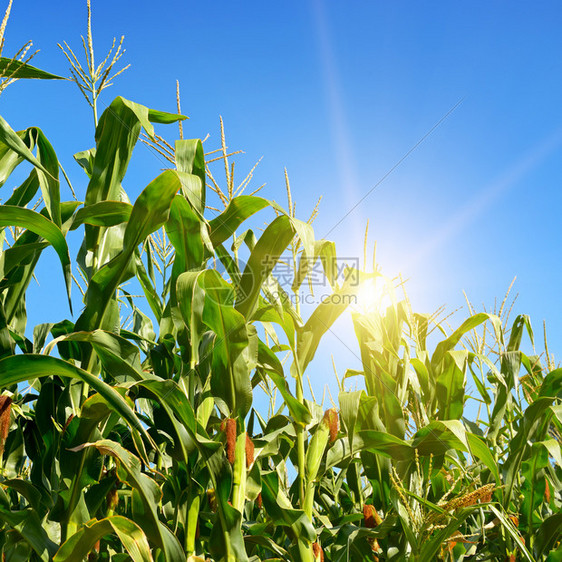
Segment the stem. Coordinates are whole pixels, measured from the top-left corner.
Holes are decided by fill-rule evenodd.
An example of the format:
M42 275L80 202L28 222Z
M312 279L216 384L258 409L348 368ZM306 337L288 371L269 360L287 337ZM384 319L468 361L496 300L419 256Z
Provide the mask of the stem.
M233 248L233 252L236 265L239 266L239 261L238 246L236 246ZM236 241L236 231L234 231L232 235L232 238L233 242Z
M305 428L302 424L297 422L295 425L297 441L298 487L299 499L299 504L312 522L312 508L313 502L308 498L314 498L314 482L307 486L306 477ZM292 350L294 359L296 371L296 398L298 402L304 405L303 382L303 377L296 347ZM311 543L300 538L297 543L301 562L314 562L314 557ZM296 247L293 241L292 248L293 270L297 272L297 258ZM294 292L295 298L295 310L300 318L300 300L298 297L298 287ZM311 484L313 488L311 494L309 490Z
M80 460L79 468L73 482L68 507L65 518L61 523L61 544L66 541L67 538L75 533L77 529L76 524L70 520L75 508L78 503L78 494L82 488L79 488L78 483L85 464L86 449L82 449L79 453L81 457Z
M298 483L299 499L301 508L304 508L305 498L305 428L298 422L296 423L297 445L298 473ZM304 403L303 397L302 378L299 373L297 376L296 393L297 400L302 404ZM298 364L298 360L294 363ZM297 365L297 370L300 370Z
M307 480L306 487L306 492L303 509L308 518L312 521L314 499L317 477L326 448L328 444L330 431L327 423L323 420L319 425L309 442L306 454L306 476Z
M98 128L97 127L98 122L97 103L97 95L95 89L95 87L93 87L92 92L92 104L94 120L94 129Z
M242 431L238 436L236 441L235 458L233 469L233 488L232 503L233 507L242 513L244 508L246 485L246 453L245 449L246 441L246 432Z
M311 545L299 538L298 543L298 548L301 562L314 562L314 558Z
M201 499L199 495L196 495L192 498L190 500L187 512L186 533L185 545L187 554L188 557L195 553L195 545L200 504Z
M306 461L305 446L305 428L297 421L296 426L298 470L298 483L299 501L301 508L304 508L305 502L305 494L306 478L305 465ZM295 347L293 354L296 370L296 398L298 402L304 405L303 385L302 381L303 377L298 357L297 349ZM297 259L295 245L293 242L292 247L293 270L297 272ZM295 288L294 293L296 298L295 303L295 308L298 316L300 317L300 301L298 297L298 288Z
M312 520L312 515L314 499L315 489L315 482L310 480L307 484L305 496L303 509L306 515Z
M189 391L188 398L192 407L195 408L195 362L193 358L190 358L190 369L188 375L188 383Z

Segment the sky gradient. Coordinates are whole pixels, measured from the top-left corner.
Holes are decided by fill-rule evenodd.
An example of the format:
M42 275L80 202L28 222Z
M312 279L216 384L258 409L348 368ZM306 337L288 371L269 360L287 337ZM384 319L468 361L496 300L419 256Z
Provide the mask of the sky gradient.
M215 149L219 143L219 114L224 118L229 148L245 150L235 166L240 180L262 155L253 184L268 183L261 195L285 203L283 168L287 166L299 217L307 219L319 196L323 196L315 226L316 236L334 240L341 256L362 256L365 224L370 221L370 245L376 240L378 262L387 276L403 273L415 311L431 312L444 303L450 311L464 304L463 289L478 308L493 308L495 296L500 300L515 275L514 293L520 293L514 311L531 314L538 346L542 346L542 321L546 320L551 351L556 355L562 335L561 265L559 260L562 161L562 11L559 2L482 1L478 2L286 1L281 3L247 2L112 1L93 0L93 29L97 59L101 61L115 36L125 35L125 62L132 65L102 97L101 110L118 94L158 110L175 111L175 79L181 81L182 109L191 118L184 126L185 137L210 137L206 145ZM71 155L93 145L92 115L76 87L69 82L20 82L10 87L0 98L0 113L16 130L36 124L46 132L80 196L87 181ZM65 40L78 52L86 21L85 1L61 0L56 3L15 0L6 36L5 55L11 55L29 38L40 51L32 64L67 77L68 64L56 44ZM64 306L60 271L44 258L37 270L42 289L31 293L28 308L41 308L36 323L52 318L52 311ZM137 147L125 187L134 198L163 165L146 149ZM330 335L322 349L334 352L340 369L350 367L358 350ZM329 361L323 356L311 378L320 384ZM160 131L175 139L177 129Z

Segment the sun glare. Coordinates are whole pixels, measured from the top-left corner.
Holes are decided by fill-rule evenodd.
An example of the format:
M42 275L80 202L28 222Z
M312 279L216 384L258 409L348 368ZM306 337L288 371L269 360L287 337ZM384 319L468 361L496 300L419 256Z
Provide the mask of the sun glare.
M362 314L383 313L392 302L387 284L384 279L380 278L366 280L357 294L356 304L352 307L358 312Z

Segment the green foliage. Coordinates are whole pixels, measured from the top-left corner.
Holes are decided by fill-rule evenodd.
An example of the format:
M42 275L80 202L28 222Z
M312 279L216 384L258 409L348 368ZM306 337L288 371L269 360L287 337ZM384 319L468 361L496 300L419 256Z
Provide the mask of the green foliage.
M0 207L0 549L5 560L83 561L275 560L559 560L561 555L562 459L562 370L523 351L524 331L534 338L528 317L519 315L510 326L503 305L496 315L473 312L451 334L433 317L413 312L407 299L399 300L390 288L392 303L385 310L353 311L352 318L361 358L362 369L347 371L340 385L337 411L304 399L304 383L322 339L364 287L382 276L350 269L338 277L333 241L315 240L311 222L295 219L289 184L288 212L268 199L235 191L224 140L221 151L228 183L223 193L210 170L211 158L199 140L178 139L173 147L154 133L154 124L172 124L184 116L154 111L118 96L99 118L93 148L74 157L90 178L83 202L60 201L59 160L43 133L35 128L17 132L0 119L0 176L5 191L20 164L31 166L28 177ZM69 293L72 270L83 279L83 308L76 321L28 326L25 295L44 248L53 246L65 272L61 290ZM131 157L143 129L155 148L166 153L172 167L151 180L131 206L122 186ZM318 260L333 292L306 315L294 300ZM268 211L275 214L259 237L251 230L236 234L255 214ZM289 263L293 280L284 285L274 269L282 260ZM67 237L81 236L82 244L76 260L70 261ZM19 77L54 78L48 73L20 66ZM217 195L226 209L212 217L206 202ZM265 420L256 396L269 396L270 414ZM350 377L360 377L360 390L345 389ZM126 281L139 289L141 297L130 295Z

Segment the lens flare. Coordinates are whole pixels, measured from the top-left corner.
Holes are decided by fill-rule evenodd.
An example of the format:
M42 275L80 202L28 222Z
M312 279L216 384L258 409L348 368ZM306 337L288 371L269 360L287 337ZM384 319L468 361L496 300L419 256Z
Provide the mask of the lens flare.
M380 277L375 279L369 279L363 282L361 287L357 294L355 305L353 307L356 311L362 314L367 314L376 313L381 314L385 312L388 306L392 305L392 300L389 292L389 288L386 281Z

